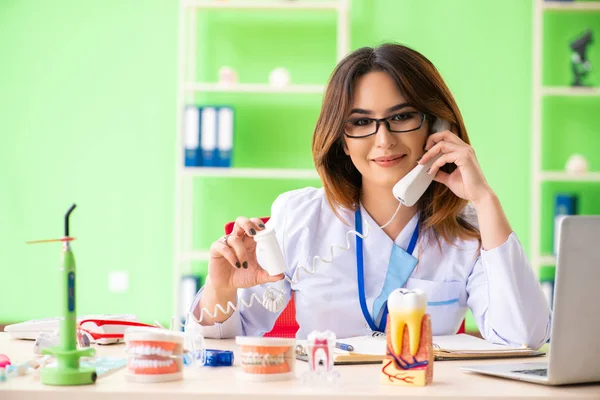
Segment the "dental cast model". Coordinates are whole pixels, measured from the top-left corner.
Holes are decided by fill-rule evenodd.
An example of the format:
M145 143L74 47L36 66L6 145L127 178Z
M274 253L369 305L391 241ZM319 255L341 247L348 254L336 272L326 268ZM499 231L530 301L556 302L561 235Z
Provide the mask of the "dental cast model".
M144 382L160 382L180 380L183 379L183 351L184 337L182 333L157 328L136 327L127 329L124 336L127 348L126 349L128 356L128 371L126 378L131 381Z
M386 338L387 344L386 357L383 362L381 377L381 383L394 385L415 386L424 386L431 383L433 375L433 354L430 316L426 314L427 296L423 291L417 289L413 290L401 288L395 290L389 295L387 304L389 312L386 330Z
M236 342L240 347L240 359L241 369L240 378L253 381L263 381L286 380L295 379L295 350L296 340L288 338L275 338L236 336Z

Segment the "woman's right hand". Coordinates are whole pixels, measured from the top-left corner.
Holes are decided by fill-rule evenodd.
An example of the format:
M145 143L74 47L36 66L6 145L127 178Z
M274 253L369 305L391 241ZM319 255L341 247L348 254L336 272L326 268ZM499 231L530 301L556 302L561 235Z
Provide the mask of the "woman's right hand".
M284 278L283 274L271 276L258 264L256 256L256 243L253 237L258 231L265 229L265 226L259 218L253 218L237 217L231 234L227 235L212 243L210 250L210 257L208 271L210 282L215 290L233 290L239 288L248 288L265 283L278 281Z

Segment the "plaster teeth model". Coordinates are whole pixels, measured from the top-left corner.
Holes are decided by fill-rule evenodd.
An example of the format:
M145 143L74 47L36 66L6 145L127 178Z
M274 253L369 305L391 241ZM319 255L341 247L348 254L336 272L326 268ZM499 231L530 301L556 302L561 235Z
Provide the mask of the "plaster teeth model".
M238 336L235 341L240 347L241 372L239 376L243 379L257 381L287 380L295 378L295 349L296 339L254 337Z
M137 328L128 328L125 333L124 337L126 344L126 350L128 354L128 370L127 379L139 382L159 382L179 380L183 378L183 346L184 338L182 333L156 328L148 328L141 327Z

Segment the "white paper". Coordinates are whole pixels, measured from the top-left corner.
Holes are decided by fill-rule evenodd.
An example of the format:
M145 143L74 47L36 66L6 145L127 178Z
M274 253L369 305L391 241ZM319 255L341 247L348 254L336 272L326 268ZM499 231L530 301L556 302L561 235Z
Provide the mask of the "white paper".
M489 352L494 353L502 352L531 351L523 347L514 347L487 342L486 340L465 334L457 334L459 335L437 336L433 336L432 340L434 349L449 352L472 353L485 353ZM382 355L386 355L386 342L385 337L358 336L360 337L355 337L337 340L337 342L352 345L354 348L353 354ZM348 353L336 348L335 353ZM303 345L307 342L298 340L298 344Z

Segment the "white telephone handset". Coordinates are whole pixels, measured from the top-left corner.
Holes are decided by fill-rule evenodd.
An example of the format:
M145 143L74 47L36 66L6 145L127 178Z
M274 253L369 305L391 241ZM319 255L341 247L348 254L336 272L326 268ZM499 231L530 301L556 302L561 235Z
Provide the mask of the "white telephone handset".
M431 168L432 164L443 154L440 153L425 164L419 164L397 183L393 186L393 194L404 206L413 206L419 199L430 185L434 178L427 171ZM441 119L436 119L433 125L433 132L435 133L450 129L450 123Z

